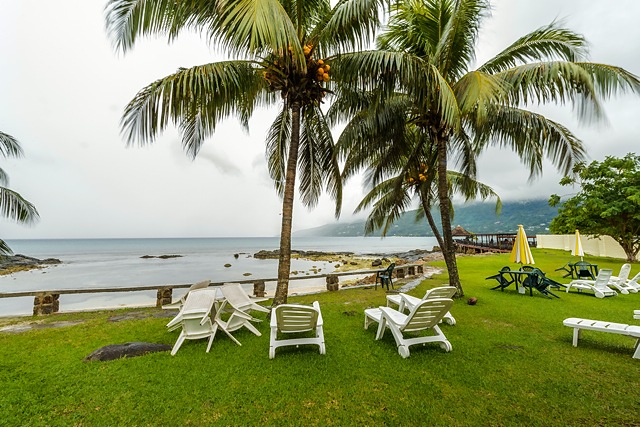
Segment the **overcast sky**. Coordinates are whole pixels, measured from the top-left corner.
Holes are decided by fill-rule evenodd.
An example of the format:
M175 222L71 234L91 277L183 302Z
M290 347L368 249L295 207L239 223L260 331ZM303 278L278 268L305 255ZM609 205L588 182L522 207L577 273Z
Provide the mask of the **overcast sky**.
M36 205L42 218L35 226L27 227L0 220L1 238L178 237L269 236L279 235L281 203L268 176L264 152L264 135L274 116L274 111L259 111L252 119L248 136L233 119L220 126L215 136L206 142L198 158L191 162L182 151L177 133L170 128L153 146L127 148L119 132L119 121L124 107L143 86L180 68L223 59L196 35L184 36L170 46L163 40L144 40L125 56L115 54L104 30L103 0L66 0L61 3L41 0L2 0L0 7L0 57L3 64L0 73L0 130L15 136L25 149L24 159L2 160L2 166L11 178L10 186ZM564 19L565 26L586 36L591 45L591 61L618 65L640 75L640 2L636 0L505 0L493 1L493 16L486 20L479 40L478 60L479 64L522 35L556 19ZM639 139L640 96L627 95L605 103L608 126L580 126L573 118L569 107L544 109L550 117L567 125L585 142L591 160L602 160L605 155L621 156L637 150ZM496 189L504 201L547 197L554 192L568 192L557 184L561 176L546 164L543 178L529 183L527 172L513 153L493 149L481 158L479 178ZM334 222L332 201L325 197L312 212L298 204L294 209L294 231ZM342 221L347 221L363 194L359 179L346 185Z

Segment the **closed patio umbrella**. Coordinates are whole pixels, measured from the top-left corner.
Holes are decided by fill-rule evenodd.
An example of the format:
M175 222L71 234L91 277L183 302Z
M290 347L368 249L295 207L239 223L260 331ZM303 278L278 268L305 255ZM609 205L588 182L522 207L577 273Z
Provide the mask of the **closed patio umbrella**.
M582 261L583 260L584 254L583 248L581 243L580 234L578 229L576 229L575 234L575 239L571 254L575 256L580 256Z
M530 249L525 231L522 225L518 225L518 229L513 247L509 261L522 264L535 264L535 262Z

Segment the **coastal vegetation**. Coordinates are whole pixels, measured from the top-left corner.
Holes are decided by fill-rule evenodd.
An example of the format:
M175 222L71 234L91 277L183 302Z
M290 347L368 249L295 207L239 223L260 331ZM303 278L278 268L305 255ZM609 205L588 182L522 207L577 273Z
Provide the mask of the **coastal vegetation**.
M582 36L554 22L521 37L492 58L473 69L478 36L482 22L490 14L490 2L483 0L400 0L392 3L388 25L377 39L377 51L347 55L335 63L336 74L341 79L337 89L336 114L342 119L349 119L355 131L340 137L348 142L347 159L351 152L370 154L370 183L374 187L389 177L376 170L380 162L397 160L387 155L398 145L410 145L408 158L419 162L420 153L436 151L437 202L440 210L444 254L451 285L457 287L461 296L463 291L458 275L452 233L451 193L447 178L450 156L464 176L474 179L476 168L475 157L490 145L513 149L529 169L531 178L541 174L543 159L547 158L556 168L567 173L575 163L585 158L583 143L566 127L528 108L548 103L571 104L582 121L602 118L601 100L624 91L640 92L640 81L636 76L618 67L586 61L589 46ZM414 164L397 164L409 173ZM408 139L406 128L419 135ZM369 136L381 133L386 137L371 140Z
M547 299L540 294L520 295L511 287L502 292L489 290L493 284L483 279L509 263L509 254L459 257L457 265L467 294L479 300L472 307L457 299L451 312L458 324L440 326L454 347L448 354L435 345L414 348L409 359L400 358L391 334L376 342L374 326L363 330L363 309L386 304L383 290L356 288L290 298L290 302L306 304L319 300L324 320L326 355L319 355L316 347L280 348L275 359L268 359L268 321L255 324L263 335L259 338L247 331L233 332L243 346L237 346L223 334L217 335L210 352L206 353L206 340L186 342L174 358L166 352L104 362L82 362L85 357L102 346L140 341L173 345L178 334L166 332L166 310L140 309L61 314L36 318L0 318L0 380L4 386L0 398L0 418L5 425L55 426L60 425L319 425L477 425L548 426L636 425L637 421L637 395L628 391L637 381L637 360L632 359L633 340L619 335L585 331L577 349L572 346L572 331L561 324L566 317L582 317L631 324L633 310L638 308L638 294L599 299L586 294L560 292L560 299ZM567 283L555 269L571 258L566 251L533 249L536 264L553 279ZM448 283L447 272L425 280L409 294L420 297L428 289ZM624 260L590 257L587 261L618 271ZM25 328L30 324L34 327L24 332L6 332L8 326Z
M31 224L37 221L39 217L38 212L34 205L25 199L18 193L8 188L9 180L8 174L0 167L0 215L5 218L24 224ZM20 144L17 139L10 135L0 131L0 156L4 158L19 158L24 154ZM4 240L0 239L0 256L7 255L12 253L11 249Z
M336 202L336 216L340 213L342 186L333 139L321 108L325 96L331 92L332 58L337 54L356 50L368 45L379 22L378 10L383 1L341 0L332 7L328 1L309 1L283 2L268 0L256 2L211 0L198 2L154 2L130 0L110 0L106 7L107 30L118 50L129 51L140 37L152 35L166 36L170 42L183 30L193 30L203 34L210 43L220 48L235 59L188 68L184 68L143 88L126 107L122 120L122 129L128 143L150 144L169 124L178 126L182 137L182 145L188 155L195 157L206 139L213 136L219 121L234 115L248 128L248 121L256 107L278 105L279 112L266 138L266 148L269 170L277 191L283 200L277 289L274 306L287 301L290 265L292 215L296 177L299 172L299 190L303 204L309 207L316 206L323 187Z
M553 206L559 205L558 214L552 221L550 229L554 233L571 233L578 229L583 233L596 236L609 235L621 245L629 261L634 261L640 250L640 155L630 153L622 158L607 156L602 162L594 161L588 164L581 162L574 167L572 175L564 177L560 182L563 186L578 186L580 191L561 203L561 196L553 194L548 202Z

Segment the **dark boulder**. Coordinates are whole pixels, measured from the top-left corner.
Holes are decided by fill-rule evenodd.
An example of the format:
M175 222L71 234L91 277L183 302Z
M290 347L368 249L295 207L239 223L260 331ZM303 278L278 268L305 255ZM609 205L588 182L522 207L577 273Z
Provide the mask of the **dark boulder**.
M106 361L113 360L125 357L132 357L141 356L150 353L157 352L170 351L172 347L166 344L162 344L138 342L132 342L128 343L109 345L96 350L86 357L85 357L84 361Z

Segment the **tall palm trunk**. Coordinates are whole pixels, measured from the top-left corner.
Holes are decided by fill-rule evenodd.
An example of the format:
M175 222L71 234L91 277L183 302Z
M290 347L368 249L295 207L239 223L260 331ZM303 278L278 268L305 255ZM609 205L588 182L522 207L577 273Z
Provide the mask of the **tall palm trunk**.
M455 286L458 290L457 297L463 297L464 293L459 278L455 254L455 248L453 242L450 215L450 208L449 189L447 179L447 138L438 134L435 138L437 146L438 160L438 195L439 201L444 245L442 248L443 254L449 275L449 282L451 286Z
M298 155L300 132L300 105L298 101L294 101L291 108L292 112L292 122L290 146L288 151L287 168L285 178L285 185L283 197L282 220L281 228L278 273L278 278L276 291L272 306L272 308L287 302L289 280L291 261L291 238L293 207Z

